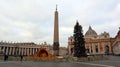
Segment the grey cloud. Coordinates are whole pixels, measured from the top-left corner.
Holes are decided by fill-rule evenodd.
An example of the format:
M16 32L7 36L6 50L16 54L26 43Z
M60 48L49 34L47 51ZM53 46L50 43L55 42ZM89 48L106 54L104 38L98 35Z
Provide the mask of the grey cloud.
M60 31L60 40L61 46L67 46L67 40L69 36L73 35L73 29L77 19L79 22L83 27L84 33L87 31L89 25L93 26L98 33L100 33L107 30L108 33L109 31L111 35L114 36L112 32L114 31L113 28L118 29L115 27L118 27L120 20L119 21L120 9L119 4L120 4L119 0L74 0L76 1L70 0L50 0L52 1L44 0L2 0L4 1L0 1L0 35L1 39L0 40L17 41L25 42L26 41L32 41L36 43L42 42L46 41L51 44L53 43L53 29L55 5L58 4L59 17ZM108 25L109 23L110 25L110 26ZM110 20L111 19L113 20Z

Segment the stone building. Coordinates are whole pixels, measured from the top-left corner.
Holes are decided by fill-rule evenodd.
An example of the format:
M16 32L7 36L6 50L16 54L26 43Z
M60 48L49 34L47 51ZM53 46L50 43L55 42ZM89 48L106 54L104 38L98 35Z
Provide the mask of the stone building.
M59 54L60 56L64 56L68 54L68 51L66 47L60 47L59 50Z
M87 53L94 54L105 54L103 53L111 54L112 53L111 46L112 45L110 40L111 40L109 35L110 34L106 32L102 33L99 35L91 28L91 25L88 30L85 34L85 43L86 41L85 45L87 52Z
M113 49L114 50L120 51L120 50L117 49L119 48L114 47L117 46L117 45L114 44L116 44L120 45L120 43L117 41L120 40L120 39L116 38L119 37L120 37L120 33L119 35L117 34L115 38L111 38L108 32L104 32L99 35L97 34L95 30L94 31L90 25L89 28L87 32L86 32L84 36L85 40L85 43L86 53L93 54L112 54L113 53ZM74 37L72 36L71 35L68 39L68 52L69 54L73 54L74 50L73 52L74 48ZM112 46L114 45L115 45L116 46Z
M115 55L120 55L120 29L119 27L119 32L117 34L115 38L116 39L112 46L114 56Z
M15 43L5 42L1 41L0 44L0 54L3 55L4 54L9 55L13 55L11 56L16 55L22 55L26 56L29 55L33 55L37 53L37 51L41 49L41 48L45 48L47 50L51 52L49 53L52 53L52 49L53 47L52 46L47 44L46 42L38 45L32 42L20 43Z
M18 43L6 42L1 41L0 44L0 55L4 55L4 54L12 56L19 55L17 56L22 55L26 56L31 55L29 56L33 55L37 54L37 53L39 50L44 48L46 50L51 54L53 55L54 54L53 47L52 45L46 43L46 42L38 44L36 44L32 42L28 42L22 43L23 42ZM59 55L61 55L62 56L67 54L68 52L67 48L65 47L59 47L60 51L59 50Z

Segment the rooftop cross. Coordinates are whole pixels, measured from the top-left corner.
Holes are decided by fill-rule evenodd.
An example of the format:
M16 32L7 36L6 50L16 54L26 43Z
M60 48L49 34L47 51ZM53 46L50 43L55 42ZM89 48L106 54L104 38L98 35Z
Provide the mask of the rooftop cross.
M56 6L56 12L57 10L57 4Z

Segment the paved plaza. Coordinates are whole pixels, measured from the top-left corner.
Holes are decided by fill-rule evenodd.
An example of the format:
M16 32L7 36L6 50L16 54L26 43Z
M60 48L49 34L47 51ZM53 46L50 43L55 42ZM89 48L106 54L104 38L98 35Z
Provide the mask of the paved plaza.
M27 61L23 61L22 63L19 61L7 61L5 62L3 61L0 62L0 67L104 67L106 66L98 65L94 65L83 63L78 63L64 62L39 62Z
M22 61L24 62L16 61L6 61L0 60L0 67L120 67L120 57L118 56L110 56L109 58L111 59L107 60L98 61L84 62L46 62L32 61Z
M109 58L109 60L96 61L89 62L87 63L99 64L108 65L116 67L120 67L120 56L108 56Z

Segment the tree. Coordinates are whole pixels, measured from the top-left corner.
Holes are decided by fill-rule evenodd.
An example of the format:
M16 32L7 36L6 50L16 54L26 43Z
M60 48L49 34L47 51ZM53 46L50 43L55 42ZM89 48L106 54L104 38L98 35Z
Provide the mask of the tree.
M84 37L82 29L82 27L83 26L79 25L78 20L74 28L74 35L73 33L74 39L74 56L77 57L86 57L87 56L86 53L85 44Z

